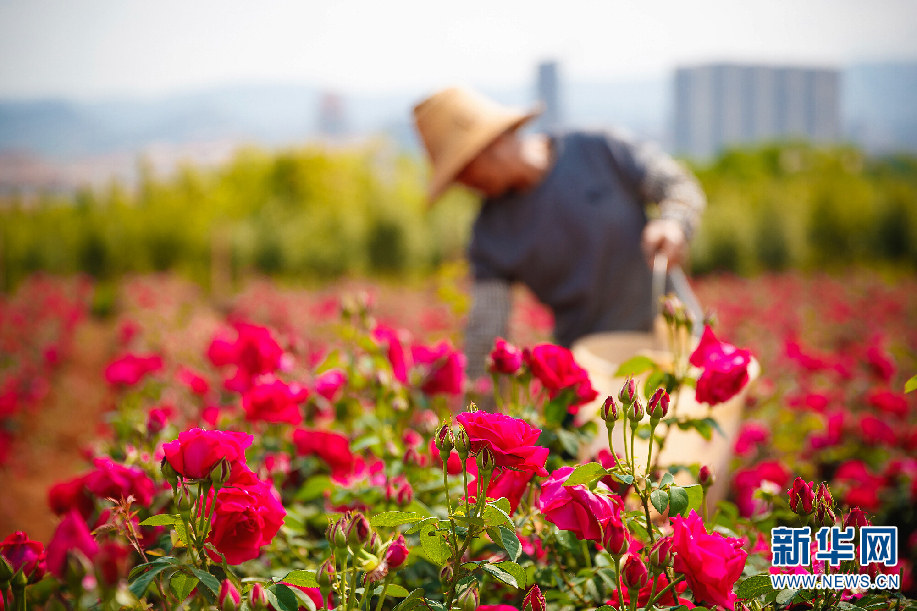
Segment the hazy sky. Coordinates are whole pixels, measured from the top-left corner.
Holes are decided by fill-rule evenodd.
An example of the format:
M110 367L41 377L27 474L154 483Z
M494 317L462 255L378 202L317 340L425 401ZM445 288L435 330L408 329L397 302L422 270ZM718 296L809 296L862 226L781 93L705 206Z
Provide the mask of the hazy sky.
M601 80L662 74L680 64L724 59L838 65L871 60L917 60L917 1L911 0L551 0L461 0L454 2L431 0L0 0L0 97L58 96L96 98L114 95L159 94L221 84L292 81L348 92L418 91L456 82L487 86L532 82L535 63L548 58L560 61L564 79Z

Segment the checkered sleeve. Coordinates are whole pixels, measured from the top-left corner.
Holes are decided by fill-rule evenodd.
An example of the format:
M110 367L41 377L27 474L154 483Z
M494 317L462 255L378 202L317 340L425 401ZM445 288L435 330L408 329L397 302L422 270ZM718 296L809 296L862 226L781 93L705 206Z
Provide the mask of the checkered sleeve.
M488 279L486 280L475 280L472 289L472 305L466 326L465 339L465 353L467 360L467 375L469 380L475 380L486 374L486 359L493 347L495 338L499 336L505 337L507 332L511 303L510 282L498 279Z

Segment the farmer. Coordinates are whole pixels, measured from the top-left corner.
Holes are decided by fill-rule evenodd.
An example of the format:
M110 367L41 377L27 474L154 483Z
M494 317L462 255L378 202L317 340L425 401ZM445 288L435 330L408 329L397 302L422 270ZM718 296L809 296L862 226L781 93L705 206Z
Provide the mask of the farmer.
M474 224L469 254L473 275L472 306L466 328L465 349L470 380L485 374L485 361L497 337L507 335L511 282L522 282L554 313L556 342L568 347L581 336L602 331L650 331L654 318L651 262L658 251L667 255L669 266L682 262L706 200L695 179L673 159L652 146L637 143L616 132L521 135L517 130L538 114L505 107L471 90L451 87L436 93L414 107L414 120L433 169L428 195L431 203L456 181L478 193L484 200Z

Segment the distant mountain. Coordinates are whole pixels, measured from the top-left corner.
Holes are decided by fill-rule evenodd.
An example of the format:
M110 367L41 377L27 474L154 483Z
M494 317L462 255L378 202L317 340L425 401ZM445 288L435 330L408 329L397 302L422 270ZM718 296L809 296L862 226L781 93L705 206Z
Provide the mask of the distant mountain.
M103 154L140 152L153 145L179 146L193 142L228 141L275 146L302 142L321 134L320 110L324 94L319 88L301 84L275 84L213 88L158 98L124 98L85 103L62 100L0 101L0 153L25 153L62 161ZM842 106L847 135L873 153L902 150L917 152L917 63L856 64L842 71ZM561 110L565 125L590 127L619 126L666 144L670 143L672 96L671 76L602 83L562 82ZM426 91L374 95L341 95L345 134L360 137L382 132L407 149L416 149L417 141L410 123L410 108ZM485 92L505 103L529 107L535 99L534 87L509 86Z

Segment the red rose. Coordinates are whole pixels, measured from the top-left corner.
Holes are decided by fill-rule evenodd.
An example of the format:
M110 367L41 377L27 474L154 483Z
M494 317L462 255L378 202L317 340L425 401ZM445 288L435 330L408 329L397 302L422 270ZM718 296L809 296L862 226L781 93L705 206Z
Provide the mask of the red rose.
M195 479L207 478L214 466L224 458L228 460L235 471L237 464L244 463L245 459L244 451L253 441L253 436L244 433L214 430L204 430L196 428L180 433L178 439L164 444L163 449L166 459L176 472L186 478Z
M420 366L424 368L425 372L421 386L421 390L428 395L443 394L458 395L462 393L463 389L465 358L463 354L453 349L448 341L444 340L433 346L427 346L419 345L412 347L412 356L415 366Z
M564 487L564 483L573 471L573 467L567 466L553 471L549 479L541 485L540 508L546 519L564 530L572 531L579 540L590 540L601 542L604 524L613 519L620 519L621 503L619 498L596 494L583 485Z
M343 391L343 388L347 381L347 376L345 372L339 369L330 369L317 376L314 383L314 389L317 394L323 397L331 403L335 403L340 397Z
M674 571L684 574L697 602L720 605L733 610L736 599L733 588L744 568L747 554L742 548L743 540L708 533L700 517L692 510L688 517L676 516L673 521L674 531L673 535L675 554Z
M144 471L136 467L127 467L107 458L103 457L94 459L95 469L87 474L83 480L87 489L99 499L111 498L118 500L133 495L136 503L141 506L149 506L155 491L155 484Z
M41 580L46 572L46 554L42 543L29 539L26 533L19 531L9 535L0 544L0 556L3 556L12 567L14 574L21 570L31 583Z
M354 473L357 461L350 449L349 440L346 436L332 431L297 429L293 435L293 441L298 455L303 456L317 455L329 466L332 478L340 482L346 482Z
M85 484L86 475L67 481L57 483L50 488L48 495L49 506L56 515L63 515L68 513L72 510L76 510L84 519L88 519L92 514L95 508L92 496Z
M514 374L519 370L523 363L523 354L520 349L507 342L501 336L495 339L495 345L489 356L488 369L493 373L498 373L510 375Z
M405 351L401 335L407 336L406 333L384 325L377 325L372 332L373 339L385 347L387 352L387 356L392 368L394 378L403 384L407 384L407 374L408 370L411 366L410 354ZM409 338L405 336L405 342L410 342Z
M228 564L238 564L259 557L261 547L270 543L282 525L286 512L272 487L247 471L231 486L221 488L215 496L215 506L212 527L206 540L225 556ZM219 556L208 549L208 555L216 562L220 561Z
M889 447L894 446L897 442L895 431L889 424L882 420L873 416L862 416L860 420L859 432L861 437L866 444L873 446L884 446Z
M108 383L112 385L131 386L137 384L146 374L162 369L162 361L160 356L155 354L144 356L129 353L113 361L105 368L105 377Z
M783 465L776 461L763 461L751 467L740 469L735 473L733 481L736 492L736 504L742 517L750 517L764 511L766 507L763 501L754 498L754 493L767 481L772 482L776 489L783 489L788 485L791 474Z
M907 398L904 394L882 389L873 389L867 396L867 401L869 405L875 408L884 414L890 414L899 417L905 417L908 412Z
M87 559L92 560L98 552L98 545L92 536L83 518L75 510L71 510L60 523L52 536L47 548L47 570L61 579L65 579L67 557L70 552L77 550L83 554Z
M720 342L714 335L710 327L705 327L700 343L689 359L691 364L704 370L696 384L696 400L700 403L719 404L738 394L748 381L748 368L751 358L750 353L724 342Z
M230 340L225 333L219 334L212 342L208 350L208 357L217 367L232 364L237 366L236 375L231 379L226 381L225 385L230 390L243 392L249 388L254 378L260 375L272 373L278 369L283 355L282 349L267 328L243 322L238 322L233 325L237 333L236 341Z
M300 425L303 417L299 405L308 395L308 390L295 384L289 385L281 380L275 378L271 380L256 382L244 393L242 402L246 420L252 422L287 423L293 425Z
M593 389L587 372L578 365L569 349L552 344L545 343L537 345L531 349L524 352L524 359L531 372L549 392L551 400L566 389L573 389L575 398L572 405L578 405L592 401L598 396L598 392Z
M195 394L202 396L207 394L210 389L210 385L208 381L197 372L185 366L180 366L177 373L178 382L179 381Z
M159 433L166 427L173 416L173 411L171 407L167 406L163 406L150 409L147 416L146 428L151 435L155 435Z
M390 569L396 569L402 566L409 555L410 551L407 547L403 534L399 534L398 538L393 541L386 549L384 558L387 564Z
M734 450L737 455L742 456L746 456L750 454L760 445L769 443L770 437L770 431L761 423L753 421L746 421L741 428L734 444Z
M503 469L494 469L487 489L486 496L493 499L506 498L510 504L510 516L516 511L524 493L533 476L532 472ZM467 462L467 469L470 476L469 487L470 501L473 502L478 493L478 475L477 464L473 458L469 458ZM458 460L457 454L453 453ZM450 465L452 460L450 455Z
M548 476L547 472L544 468L549 452L548 448L536 446L541 430L531 427L526 421L499 414L479 411L461 413L455 418L464 428L470 440L471 452L475 454L485 447L489 448L493 454L496 467L507 468L528 471L541 476Z

